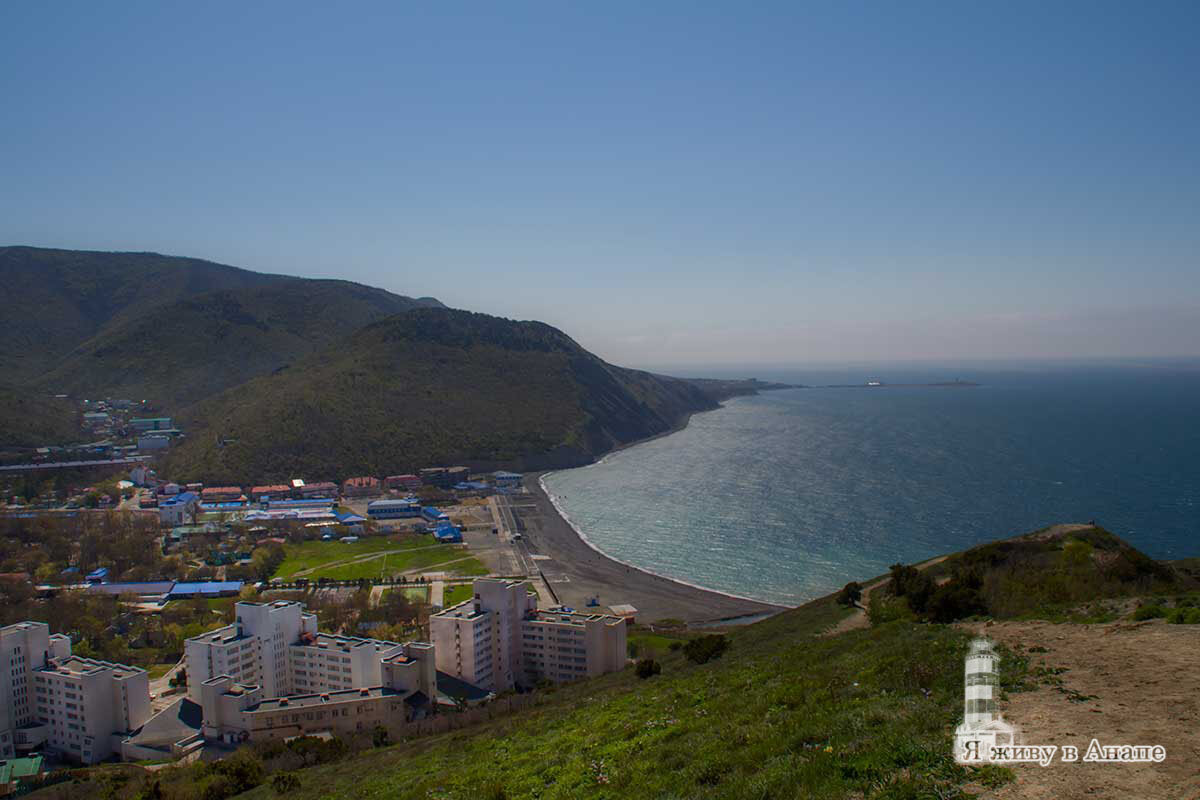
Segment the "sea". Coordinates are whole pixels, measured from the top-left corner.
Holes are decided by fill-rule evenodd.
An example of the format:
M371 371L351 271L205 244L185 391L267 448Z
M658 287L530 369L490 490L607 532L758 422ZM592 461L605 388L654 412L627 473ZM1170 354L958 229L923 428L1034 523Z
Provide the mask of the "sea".
M977 368L940 365L688 371L721 377L755 377L807 386L732 399L717 410L694 415L683 430L612 453L591 466L548 474L542 482L564 515L589 544L613 558L671 578L729 594L791 606L883 573L895 562L909 563L1062 522L1096 522L1157 559L1200 557L1200 361L1151 361L1110 364L1010 364ZM915 385L957 380L976 383L969 387Z

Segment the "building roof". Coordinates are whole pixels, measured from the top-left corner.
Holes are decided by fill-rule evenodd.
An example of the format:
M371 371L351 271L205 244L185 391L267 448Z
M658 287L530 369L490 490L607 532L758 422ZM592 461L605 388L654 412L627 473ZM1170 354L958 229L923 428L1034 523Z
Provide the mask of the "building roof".
M438 692L449 697L469 702L478 702L486 699L493 693L482 688L439 670L436 674L436 681Z
M225 644L249 638L241 632L240 626L231 624L215 630L191 637L191 640L212 643L218 643Z
M43 757L39 755L25 758L17 758L0 761L0 786L8 784L14 781L39 775L43 772Z
M131 743L144 747L168 746L201 731L203 713L202 706L186 698L180 698L159 713L151 717L130 739Z
M372 509L395 508L409 508L419 505L419 501L415 498L404 498L402 499L386 499L370 501L367 506L368 511Z
M203 582L184 582L176 583L170 592L172 596L179 595L210 594L239 593L243 585L243 581L207 581Z
M400 698L406 695L391 688L377 686L368 688L346 689L307 695L296 695L280 698L270 698L246 709L247 712L273 711L286 708L302 708L318 706L332 703L358 700L364 698L395 697Z
M304 634L298 642L291 643L294 647L315 647L321 649L335 649L346 652L359 647L371 647L378 652L384 650L400 647L399 643L385 640L320 632L314 634Z
M124 582L93 584L85 590L92 593L119 595L124 594L147 595L164 595L169 593L176 585L174 581L155 581L151 582Z
M379 487L380 481L378 478L367 476L347 478L344 482L344 487L365 488Z
M115 677L122 678L146 672L137 667L83 657L74 655L61 659L51 660L47 666L36 668L36 672L47 673L55 673L73 675L87 675L103 670L111 670Z

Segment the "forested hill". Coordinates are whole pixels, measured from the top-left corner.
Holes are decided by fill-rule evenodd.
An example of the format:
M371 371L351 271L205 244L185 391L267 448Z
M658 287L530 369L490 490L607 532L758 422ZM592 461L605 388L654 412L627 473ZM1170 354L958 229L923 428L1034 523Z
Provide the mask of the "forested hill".
M125 397L148 400L169 412L254 377L267 374L371 322L415 307L441 307L436 299L407 297L345 281L308 279L259 273L197 259L143 253L120 253L0 247L0 274L9 297L0 322L0 389L0 410L20 415L31 435L6 435L0 444L44 444L61 441L62 416L38 399L63 392L78 397Z
M302 474L320 478L403 472L431 464L503 465L528 468L582 464L620 444L666 432L692 412L716 408L716 400L688 381L613 366L592 355L560 331L542 323L513 321L464 311L422 308L380 320L277 373L247 382L187 409L182 416L190 435L170 454L169 467L180 478L200 477L210 481L274 480Z

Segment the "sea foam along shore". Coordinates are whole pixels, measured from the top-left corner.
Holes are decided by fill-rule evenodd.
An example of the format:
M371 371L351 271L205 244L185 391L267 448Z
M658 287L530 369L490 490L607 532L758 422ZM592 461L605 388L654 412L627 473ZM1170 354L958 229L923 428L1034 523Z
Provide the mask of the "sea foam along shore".
M781 610L787 607L763 599L740 595L696 584L677 577L663 574L612 556L594 543L572 519L561 503L559 499L548 487L544 480L555 472L550 471L536 475L537 485L566 527L573 531L578 540L602 557L617 564L693 590L725 597L733 600L744 601ZM620 451L613 451L594 463L578 468L585 469L602 464ZM748 617L761 618L775 612L766 611L759 613L751 613ZM676 430L681 430L685 426L681 426Z

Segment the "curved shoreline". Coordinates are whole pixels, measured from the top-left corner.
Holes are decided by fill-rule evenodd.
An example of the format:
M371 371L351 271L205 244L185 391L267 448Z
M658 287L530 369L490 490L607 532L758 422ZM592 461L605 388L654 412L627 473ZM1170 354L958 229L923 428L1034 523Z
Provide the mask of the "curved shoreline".
M696 584L680 578L663 574L616 557L606 552L594 543L572 519L558 501L558 497L549 490L545 483L545 478L562 470L553 470L535 475L538 486L558 515L583 543L604 558L626 567L703 592L720 595L736 600L775 606L781 609L793 608L796 606L780 606L761 599L744 596ZM602 459L584 468L600 465L605 460Z
M746 624L786 610L790 607L710 589L657 573L612 557L593 544L573 522L542 481L545 476L559 470L546 470L526 474L524 484L534 501L536 516L530 519L520 514L528 528L526 535L531 552L540 552L542 575L555 592L573 605L584 606L595 597L603 598L603 605L628 604L637 607L639 620L678 619L697 625ZM694 415L700 411L686 415L668 431L615 448L582 469L600 464L620 451L676 433L686 428Z

